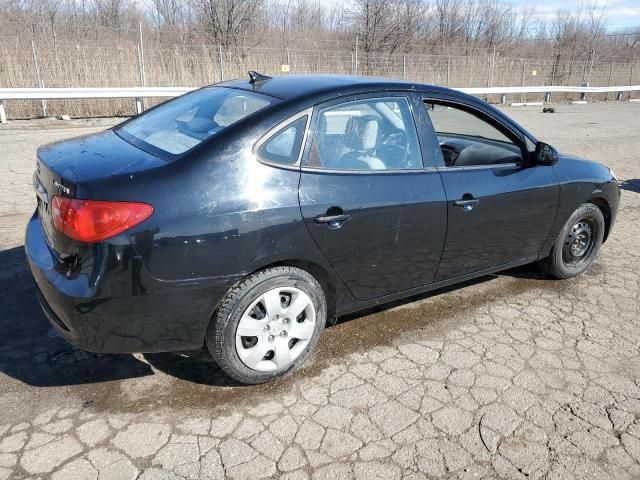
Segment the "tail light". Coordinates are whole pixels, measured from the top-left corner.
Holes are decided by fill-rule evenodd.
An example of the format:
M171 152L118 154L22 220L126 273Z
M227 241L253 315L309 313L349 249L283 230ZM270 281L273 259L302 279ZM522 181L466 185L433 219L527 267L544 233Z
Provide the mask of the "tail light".
M55 228L67 236L78 241L92 243L101 241L119 234L135 226L150 217L153 212L153 206L144 203L134 202L102 201L77 199L55 196L52 200L52 214Z

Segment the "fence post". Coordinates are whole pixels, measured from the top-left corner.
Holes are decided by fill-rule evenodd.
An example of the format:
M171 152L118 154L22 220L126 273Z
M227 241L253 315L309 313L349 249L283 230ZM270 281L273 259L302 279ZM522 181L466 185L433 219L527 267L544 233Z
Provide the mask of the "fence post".
M223 45L219 44L219 60L220 78L220 82L224 82L224 70L223 51L222 46Z
M486 62L487 67L486 68L486 87L490 87L491 64L490 59L488 53L486 56L487 61Z
M403 79L406 80L406 54L403 54Z
M139 22L139 61L140 81L141 87L145 87L145 76L144 55L143 37L142 30L142 24L143 23Z
M611 85L612 74L613 64L611 61L610 64L608 79L607 86L610 87ZM605 95L605 101L608 101L608 91Z
M358 39L359 41L358 35L356 35L355 50L355 54L354 71L354 75L357 75L358 69Z
M493 49L491 67L490 80L489 87L493 87L494 79L495 66L496 56L496 48L494 44Z
M36 78L37 86L40 88L45 88L41 77L39 65L36 52L34 40L31 41L32 48L32 52L34 64ZM47 118L47 102L44 98L41 102L43 116Z
M447 61L447 86L449 86L451 85L450 80L450 74L451 60L451 56L452 55L448 54Z
M140 83L140 87L144 87L146 82L145 78L144 55L143 37L142 30L142 24L143 23L139 22L139 35L138 56ZM139 114L144 110L144 103L142 98L136 98L136 113Z
M0 124L5 124L7 123L7 119L5 107L5 102L4 100L0 100Z
M289 67L288 75L289 74L291 73L290 54L290 51L288 46L286 49L286 58L287 64Z
M522 62L522 74L521 87L524 87L525 85L526 65L526 61L523 57ZM521 102L524 102L524 93L521 93L520 99L521 97Z

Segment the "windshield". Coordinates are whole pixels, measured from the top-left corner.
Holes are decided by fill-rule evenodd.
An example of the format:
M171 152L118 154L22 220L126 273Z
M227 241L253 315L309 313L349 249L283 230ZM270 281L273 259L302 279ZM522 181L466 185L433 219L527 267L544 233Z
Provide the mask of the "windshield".
M157 107L127 122L116 130L124 139L139 147L163 158L173 159L191 149L229 126L271 104L277 100L269 97L245 91L220 87L208 87L185 95Z

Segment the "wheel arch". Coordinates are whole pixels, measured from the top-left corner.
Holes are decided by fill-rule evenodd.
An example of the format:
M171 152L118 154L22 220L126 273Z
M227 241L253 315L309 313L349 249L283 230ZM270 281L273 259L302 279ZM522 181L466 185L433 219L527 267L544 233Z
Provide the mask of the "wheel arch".
M605 222L605 229L603 239L603 244L607 239L609 234L611 223L611 208L607 200L601 197L594 197L585 203L590 203L598 207L603 215Z
M305 271L314 277L320 284L325 294L325 298L327 303L327 323L332 325L336 323L337 319L337 300L336 285L329 272L322 266L314 262L302 260L280 260L262 264L255 266L250 270L245 272L243 276L230 286L227 292L217 303L213 309L209 318L213 319L221 304L224 300L230 290L250 276L256 273L270 268L286 266L298 268Z
M327 305L327 323L331 324L335 324L337 320L336 315L337 308L336 301L337 301L336 288L329 272L322 266L314 262L302 260L292 260L285 260L277 261L263 265L247 274L247 276L262 270L275 267L286 266L298 268L305 271L313 276L320 284L324 292Z

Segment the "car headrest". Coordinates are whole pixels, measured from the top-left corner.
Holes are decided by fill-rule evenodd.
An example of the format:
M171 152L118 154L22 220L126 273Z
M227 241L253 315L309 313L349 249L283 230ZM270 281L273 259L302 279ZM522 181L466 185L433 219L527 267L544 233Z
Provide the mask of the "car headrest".
M246 102L246 98L242 96L237 96L235 97L230 97L224 100L222 104L214 116L213 120L220 126L227 126L240 120L247 115L246 111L247 107Z
M379 126L378 119L373 115L366 115L362 116L349 118L345 130L347 145L354 150L363 151L374 149L377 144Z

